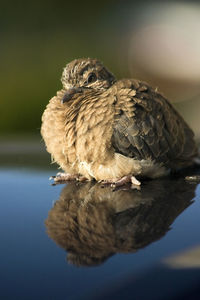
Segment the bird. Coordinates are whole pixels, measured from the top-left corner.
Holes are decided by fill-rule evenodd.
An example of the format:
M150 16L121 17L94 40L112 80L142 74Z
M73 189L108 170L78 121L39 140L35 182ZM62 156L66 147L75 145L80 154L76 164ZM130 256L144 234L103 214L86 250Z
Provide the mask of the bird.
M62 88L49 102L42 116L41 134L46 145L46 149L51 155L52 161L57 163L64 173L58 173L54 178L55 183L71 180L94 180L114 186L121 186L129 182L135 186L140 186L142 178L157 178L169 175L170 173L192 165L198 154L193 132L181 116L167 99L155 88L143 81L135 79L117 79L99 60L90 58L80 58L72 61L65 66L61 78Z

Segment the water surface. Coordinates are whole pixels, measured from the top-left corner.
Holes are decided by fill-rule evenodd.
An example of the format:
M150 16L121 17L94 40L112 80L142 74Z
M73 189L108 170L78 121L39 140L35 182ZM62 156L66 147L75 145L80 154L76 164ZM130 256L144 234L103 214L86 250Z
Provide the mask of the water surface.
M200 245L199 231L200 199L200 188L198 184L185 182L183 178L173 179L166 179L145 182L141 191L124 190L114 191L109 187L102 189L98 184L90 183L51 186L48 178L56 172L56 167L45 163L49 157L37 152L28 158L20 154L13 158L13 154L1 155L2 162L0 171L1 199L0 221L1 251L0 265L1 299L90 299L94 299L109 290L112 294L120 285L127 284L133 287L135 280L139 280L145 284L145 275L149 278L159 265L166 269L172 268L162 262L166 258ZM185 286L179 286L176 291L183 290ZM198 269L195 278L200 278ZM150 293L154 296L155 286Z

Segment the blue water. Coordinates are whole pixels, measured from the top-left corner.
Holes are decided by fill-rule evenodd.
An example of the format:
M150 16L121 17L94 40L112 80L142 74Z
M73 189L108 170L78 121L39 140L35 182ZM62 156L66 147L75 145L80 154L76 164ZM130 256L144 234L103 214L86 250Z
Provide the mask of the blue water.
M48 171L23 169L19 170L10 168L0 169L0 192L1 196L0 205L0 236L1 240L0 245L0 299L68 299L77 298L85 293L95 292L96 287L102 287L102 289L110 283L113 284L119 280L124 280L129 273L133 273L137 276L163 260L167 256L199 244L200 242L199 229L200 201L200 187L197 185L194 202L177 217L170 227L172 228L161 239L150 244L146 247L134 253L122 254L116 254L112 256L99 266L93 267L77 267L71 264L66 261L66 251L57 245L47 234L44 222L48 215L48 211L52 209L53 205L59 198L63 185L51 186L48 178L52 175L52 171Z

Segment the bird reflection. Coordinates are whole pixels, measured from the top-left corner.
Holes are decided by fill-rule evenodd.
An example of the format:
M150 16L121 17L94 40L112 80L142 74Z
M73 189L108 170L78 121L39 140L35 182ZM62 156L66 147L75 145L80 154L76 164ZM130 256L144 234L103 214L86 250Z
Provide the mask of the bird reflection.
M49 212L48 217L45 221L48 235L60 246L68 252L67 257L67 261L77 266L90 266L99 265L112 255L116 253L125 253L134 252L161 238L169 229L175 218L186 208L191 204L194 197L196 184L187 182L180 178L178 179L163 179L145 182L141 190L130 190L132 189L113 191L110 186L102 188L100 184L91 182L85 183L70 183L65 186L61 192L60 197Z

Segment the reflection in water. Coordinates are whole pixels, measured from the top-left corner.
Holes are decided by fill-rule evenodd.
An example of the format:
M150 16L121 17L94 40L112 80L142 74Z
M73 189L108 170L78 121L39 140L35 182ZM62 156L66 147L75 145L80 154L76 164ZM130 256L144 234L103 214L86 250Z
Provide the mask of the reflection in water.
M59 199L49 213L46 224L48 235L59 245L68 251L67 261L78 266L89 266L101 264L106 259L110 256L118 252L124 253L133 252L159 239L168 231L170 226L174 220L184 209L190 205L195 194L195 190L196 184L187 183L182 179L174 180L164 179L145 182L141 190L122 190L114 191L109 187L102 188L100 184L90 182L85 184L75 183L70 183L63 188Z

